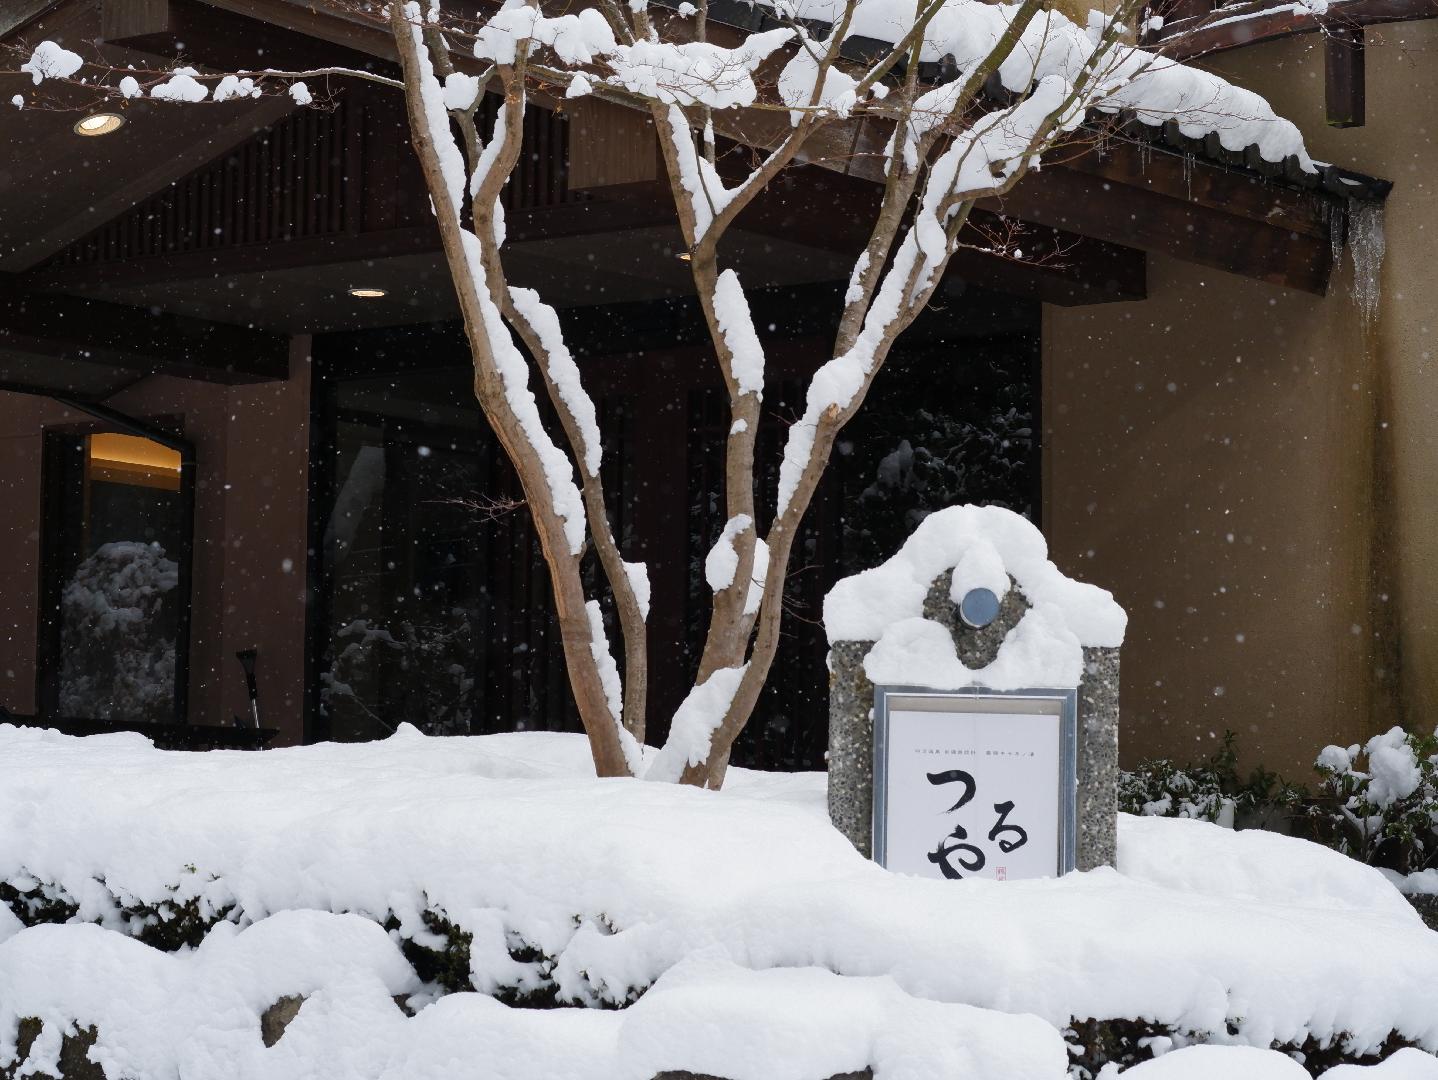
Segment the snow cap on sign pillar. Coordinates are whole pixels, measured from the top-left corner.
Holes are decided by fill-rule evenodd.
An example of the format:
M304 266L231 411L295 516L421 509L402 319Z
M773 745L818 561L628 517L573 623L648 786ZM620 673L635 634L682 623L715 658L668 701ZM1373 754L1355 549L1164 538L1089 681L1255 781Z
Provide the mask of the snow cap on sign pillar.
M1117 649L1122 643L1128 617L1107 590L1066 577L1049 559L1044 537L1030 521L1004 508L965 505L943 509L928 516L894 556L883 564L839 581L824 599L824 623L830 646L847 641L873 643L863 662L872 683L951 689L976 685L1002 690L1036 686L1079 687L1085 672L1085 648ZM1015 587L1027 609L1003 639L992 661L975 669L962 663L949 625L926 616L925 601L938 578L949 574L948 596L965 625L976 625L963 614L966 605L982 607L985 592L1002 604Z

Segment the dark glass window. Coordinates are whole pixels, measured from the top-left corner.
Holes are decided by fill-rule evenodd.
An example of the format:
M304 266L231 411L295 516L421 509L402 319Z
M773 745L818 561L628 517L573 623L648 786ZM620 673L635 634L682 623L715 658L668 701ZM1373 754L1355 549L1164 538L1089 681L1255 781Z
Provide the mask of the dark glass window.
M181 454L147 438L108 432L81 434L47 432L45 449L46 529L41 679L42 711L59 717L127 723L175 721L183 703L177 692L184 668L181 641L187 495L182 484Z
M383 738L404 722L434 735L513 730L562 730L577 724L552 609L549 579L517 480L473 397L471 368L328 380L320 391L332 419L333 441L324 451L333 463L321 509L318 735L341 740ZM608 453L611 485L618 484L622 454L612 443ZM614 438L621 421L612 407L601 420Z
M316 339L313 565L311 738L381 738L404 721L434 733L574 729L577 724L553 615L548 577L516 479L474 399L468 352L456 327L322 335ZM837 448L794 548L785 598L784 642L755 715L733 751L736 764L769 768L822 768L827 736L827 649L821 624L822 597L838 578L888 559L928 512L963 501L994 504L1038 516L1039 307L1034 303L958 286L907 331ZM655 591L649 624L650 670L647 742L659 745L697 667L711 605L704 560L724 525L723 448L730 421L698 305L679 300L562 312L605 430L605 489L623 553L648 564ZM772 511L787 426L802 414L807 373L825 355L843 288L756 291L750 301L771 353L758 448L757 500L763 527ZM618 652L619 632L611 623L608 638Z

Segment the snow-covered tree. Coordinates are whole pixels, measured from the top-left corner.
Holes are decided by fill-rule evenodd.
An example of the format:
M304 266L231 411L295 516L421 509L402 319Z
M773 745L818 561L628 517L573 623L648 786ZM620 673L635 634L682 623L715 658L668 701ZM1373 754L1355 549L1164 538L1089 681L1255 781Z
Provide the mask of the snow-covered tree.
M63 661L60 680L60 711L65 716L124 721L166 722L172 718L176 671L176 647L173 612L174 592L179 580L178 566L158 545L136 542L113 542L104 545L80 563L63 590L60 604Z
M304 80L339 73L386 83L406 96L414 150L423 168L473 356L475 395L517 472L548 565L572 690L601 775L638 775L718 787L731 746L752 713L779 647L784 585L795 539L839 433L859 408L897 338L932 298L976 202L1001 197L1094 113L1128 112L1150 126L1176 121L1187 135L1215 135L1231 151L1255 145L1263 158L1312 168L1297 131L1254 95L1131 44L1140 10L1135 0L1075 22L1045 0L760 0L778 27L745 36L710 24L705 2L660 9L643 0L603 0L578 8L521 0L452 16L435 0L375 7L338 0L349 17L385 22L397 42L401 79L327 68L310 72L90 71L80 56L46 41L22 67L36 81L60 77L112 96L198 102L286 89L302 104L311 98ZM596 413L553 308L536 292L509 284L501 193L519 161L525 111L536 94L599 98L649 114L659 140L696 290L727 392L732 420L725 449L726 524L705 565L713 596L706 641L692 689L673 718L667 744L646 764L639 755L646 725L648 575L643 565L625 561L606 513ZM742 210L834 129L861 121L884 131L882 195L845 293L830 356L810 377L804 415L788 429L775 514L765 525L756 506L756 446L765 380L765 356L739 276L725 261L722 241ZM622 632L623 678L580 565L591 548L602 568ZM557 443L542 424L536 381L555 407L566 439ZM737 156L719 157L720 138L748 142L758 154L736 173ZM490 130L482 130L480 100L488 92L504 99ZM859 38L890 43L879 50L845 47Z

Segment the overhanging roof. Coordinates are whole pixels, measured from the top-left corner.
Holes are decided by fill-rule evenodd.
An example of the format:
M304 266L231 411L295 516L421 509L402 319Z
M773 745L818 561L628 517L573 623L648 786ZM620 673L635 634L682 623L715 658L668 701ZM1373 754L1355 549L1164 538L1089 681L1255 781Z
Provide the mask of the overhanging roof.
M208 246L147 250L132 243L138 224L168 213L169 196L306 112L281 99L178 109L132 102L125 141L77 139L65 114L0 110L0 141L22 148L1 190L0 267L11 270L10 296L50 291L46 303L88 305L28 338L12 330L8 353L0 353L0 383L7 369L56 373L77 394L82 383L102 394L97 365L113 371L181 370L215 379L261 378L284 372L283 332L322 328L339 316L380 325L450 316L438 243L429 219L379 229L367 220L301 236L288 233ZM1332 237L1352 196L1386 194L1386 183L1331 170L1315 176L1160 128L1117 117L1095 120L1089 145L1062 151L985 213L1021 220L1064 259L1033 266L962 251L954 267L959 276L1061 304L1142 297L1145 252L1155 252L1310 292L1323 293L1332 264ZM668 253L678 238L661 182L597 191L580 203L522 209L509 220L516 275L541 274L571 304L667 294L692 287ZM220 67L271 66L308 67L320 58L379 70L394 59L389 31L349 14L298 0L156 0L143 6L151 21L100 47L115 62L153 63L183 49ZM860 247L886 129L872 118L833 124L818 137L806 164L785 175L783 191L745 211L735 234L736 254L756 267L755 281L794 272L842 277ZM331 302L356 273L420 281L429 267L436 273L428 304L376 305L360 314ZM25 38L96 39L106 6L75 1L36 15L20 29ZM144 353L123 315L149 308L169 314L165 333L228 342L223 348L163 350L152 333ZM783 136L786 118L768 113L758 117L720 114L721 135L762 147ZM720 42L763 26L763 10L730 0L712 0L711 23ZM614 271L610 295L564 285L597 252L628 264ZM346 184L370 184L368 150L349 149L339 172ZM405 131L401 111L389 152L401 154ZM213 180L196 198L222 198L225 185ZM73 340L51 340L55 325L78 328ZM939 63L921 74L939 80L951 75Z

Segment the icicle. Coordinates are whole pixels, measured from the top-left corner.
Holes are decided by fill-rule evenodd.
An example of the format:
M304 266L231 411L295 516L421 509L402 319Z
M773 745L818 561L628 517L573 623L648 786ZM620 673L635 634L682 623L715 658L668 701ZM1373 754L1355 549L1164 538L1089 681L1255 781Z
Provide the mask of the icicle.
M1382 204L1370 201L1350 200L1348 218L1348 246L1354 267L1353 296L1365 325L1371 324L1377 313L1380 297L1380 276L1386 245Z
M1336 273L1340 269L1345 242L1345 232L1347 225L1347 219L1346 214L1340 214L1332 204L1328 204L1327 214L1330 234L1332 272Z
M1189 153L1184 153L1182 160L1182 174L1186 185L1187 197L1191 202L1192 199L1192 185L1194 162L1194 156Z

